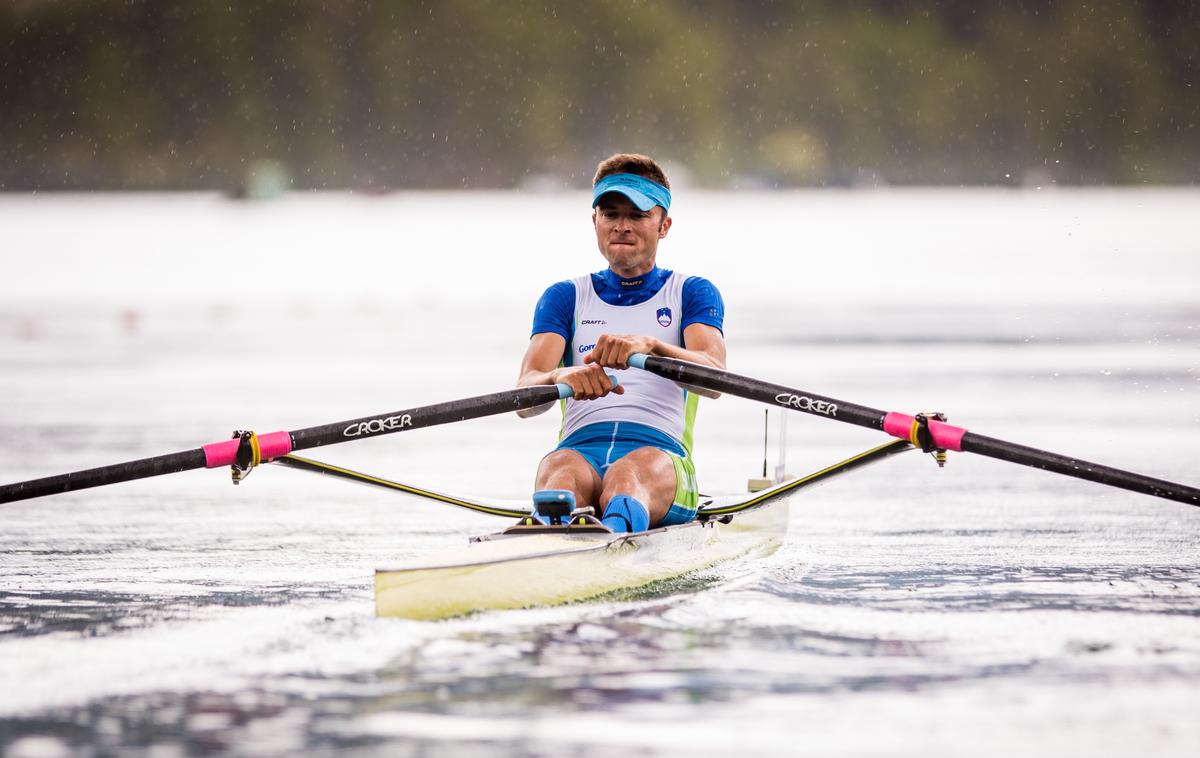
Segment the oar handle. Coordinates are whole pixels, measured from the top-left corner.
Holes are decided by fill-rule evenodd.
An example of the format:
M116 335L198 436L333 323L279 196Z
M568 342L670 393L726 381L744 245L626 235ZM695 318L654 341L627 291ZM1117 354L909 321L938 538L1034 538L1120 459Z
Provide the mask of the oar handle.
M569 385L562 383L555 384L559 394L559 399L567 399L573 397L573 390ZM619 382L618 377L614 374L607 374L608 377L614 389L619 386Z

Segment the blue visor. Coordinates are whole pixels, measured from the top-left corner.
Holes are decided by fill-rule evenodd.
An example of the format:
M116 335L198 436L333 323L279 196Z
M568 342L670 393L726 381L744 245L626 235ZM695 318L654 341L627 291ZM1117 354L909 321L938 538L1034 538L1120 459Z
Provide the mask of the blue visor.
M592 208L598 204L602 195L612 192L620 193L625 196L640 210L645 212L658 205L669 211L671 200L671 193L666 187L641 176L627 173L608 175L594 186Z

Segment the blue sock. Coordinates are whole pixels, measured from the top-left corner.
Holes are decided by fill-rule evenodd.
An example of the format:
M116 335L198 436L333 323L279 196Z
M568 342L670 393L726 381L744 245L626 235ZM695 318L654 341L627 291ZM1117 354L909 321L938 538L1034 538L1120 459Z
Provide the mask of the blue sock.
M611 498L606 507L601 521L614 532L622 533L646 531L649 527L649 513L645 506L636 499L623 495L616 495Z

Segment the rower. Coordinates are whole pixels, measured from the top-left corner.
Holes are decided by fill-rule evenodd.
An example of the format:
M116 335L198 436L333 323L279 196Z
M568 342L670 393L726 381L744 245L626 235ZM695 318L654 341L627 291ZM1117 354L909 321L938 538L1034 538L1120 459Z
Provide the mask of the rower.
M550 285L536 305L530 341L522 363L518 385L568 384L574 395L563 403L563 422L557 447L543 458L537 473L535 503L549 499L541 493L552 490L572 493L578 507L594 506L612 531L633 532L690 521L696 517L698 496L691 444L698 392L647 372L629 369L629 357L637 353L674 358L720 369L725 368L724 306L718 289L706 279L658 267L657 249L672 227L670 183L660 165L643 154L616 154L600 163L593 181L592 220L598 247L608 265L603 271ZM616 370L621 380L615 388L603 369ZM545 410L544 406L520 413L527 417Z

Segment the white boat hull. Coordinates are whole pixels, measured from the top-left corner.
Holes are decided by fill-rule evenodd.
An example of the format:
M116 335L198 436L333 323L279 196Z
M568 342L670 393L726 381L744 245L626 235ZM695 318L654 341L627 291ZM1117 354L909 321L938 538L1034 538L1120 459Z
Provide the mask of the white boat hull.
M440 619L483 610L510 609L563 603L595 597L618 589L633 588L672 578L754 552L765 555L777 548L786 532L788 507L785 498L771 506L741 515L729 524L695 522L630 535L601 533L510 535L495 535L418 565L375 571L376 615L427 620Z

